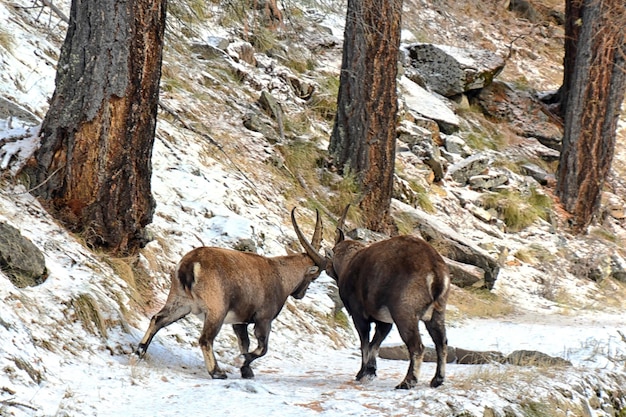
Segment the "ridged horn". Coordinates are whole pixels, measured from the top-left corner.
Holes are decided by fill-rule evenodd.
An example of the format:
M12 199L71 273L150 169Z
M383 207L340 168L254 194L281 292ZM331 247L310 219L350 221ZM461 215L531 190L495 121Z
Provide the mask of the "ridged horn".
M296 208L292 208L291 216L292 224L300 242L306 252L320 269L324 271L326 264L326 260L312 245L319 246L321 242L322 228L322 222L318 211L316 209L317 216L315 229L312 241L311 243L308 242L301 231L295 219L295 212Z
M344 234L343 229L347 215L350 204L348 204L345 208L339 221L337 225L335 241L335 245L339 243L345 239L345 235Z

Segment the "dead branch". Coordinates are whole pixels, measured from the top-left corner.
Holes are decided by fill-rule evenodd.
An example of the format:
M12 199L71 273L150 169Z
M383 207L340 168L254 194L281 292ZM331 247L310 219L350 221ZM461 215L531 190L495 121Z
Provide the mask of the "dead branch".
M41 0L44 6L49 7L60 19L69 24L69 18L57 7L49 0Z

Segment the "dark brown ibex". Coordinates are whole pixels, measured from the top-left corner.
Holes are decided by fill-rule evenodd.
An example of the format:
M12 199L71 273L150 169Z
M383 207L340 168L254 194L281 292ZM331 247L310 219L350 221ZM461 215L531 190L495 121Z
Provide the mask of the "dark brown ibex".
M437 360L436 374L429 385L436 388L444 382L447 353L447 342L445 324L445 310L450 284L448 269L442 258L433 247L423 240L412 236L399 236L377 242L367 246L360 242L345 239L342 229L349 206L345 210L339 222L335 244L331 254L326 259L325 272L337 281L340 296L353 321L360 338L362 358L362 365L355 379L372 378L376 375L376 358L381 344L395 323L401 337L409 351L410 363L406 377L396 388L409 389L416 385L422 361L424 350L419 331L419 320L423 321L436 346ZM370 323L376 323L375 334L370 342ZM302 241L302 233L296 228ZM309 246L307 252L315 250Z
M135 352L138 358L143 356L156 333L161 329L191 313L204 315L204 324L199 341L207 369L212 378L223 379L227 377L216 361L213 349L213 342L224 323L232 324L244 361L240 371L243 378L253 378L254 374L250 366L251 362L267 353L271 322L280 312L289 294L298 300L303 297L310 283L319 276L325 264L324 259L318 255L322 237L322 223L318 212L312 242L300 241L314 256L305 253L274 257L266 257L256 254L214 247L200 247L189 252L180 261L173 276L170 290L165 306L152 318L148 329ZM254 334L257 340L257 348L249 353L249 339L247 326L254 322ZM304 239L295 222L294 211L292 211L292 222L298 233L298 238Z

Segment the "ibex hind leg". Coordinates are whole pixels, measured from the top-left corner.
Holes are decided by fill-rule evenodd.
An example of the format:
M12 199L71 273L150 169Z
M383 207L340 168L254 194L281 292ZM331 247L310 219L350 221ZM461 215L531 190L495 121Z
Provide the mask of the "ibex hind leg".
M206 368L208 372L213 379L226 379L227 377L226 373L220 368L215 357L213 346L214 340L218 333L221 327L221 322L218 324L211 322L207 314L199 341L200 346L204 359Z
M445 368L447 360L447 341L445 325L445 319L443 313L436 311L434 311L432 319L425 323L427 330L432 338L436 348L437 358L437 366L435 375L431 381L430 386L434 388L439 386L444 382L445 376Z
M187 315L191 312L191 308L187 306L181 306L175 307L166 305L156 314L151 319L149 327L137 348L135 352L136 356L140 358L144 356L147 350L147 349L156 333L161 329L179 320Z
M400 384L396 386L396 389L409 389L414 387L417 383L423 358L424 348L419 332L417 319L415 322L400 323L396 323L401 337L408 349L410 362L407 373L404 379Z

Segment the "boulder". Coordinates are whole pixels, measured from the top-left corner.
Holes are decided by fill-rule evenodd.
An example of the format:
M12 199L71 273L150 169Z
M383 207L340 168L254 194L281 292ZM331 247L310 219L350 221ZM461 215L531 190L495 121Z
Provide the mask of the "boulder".
M409 360L408 348L403 344L394 344L392 345L385 345L380 347L379 352L379 357L383 359L396 360ZM423 359L424 362L436 362L437 358L435 349L431 347L425 347ZM455 348L448 345L447 354L447 363L453 363L456 359Z
M464 159L472 154L472 150L461 137L454 135L446 135L445 137L444 144L446 151L452 154L458 155Z
M505 363L521 366L572 366L571 362L559 357L554 357L538 351L528 350L518 350L513 352L506 357Z
M496 281L500 270L500 266L497 259L484 250L473 243L447 225L440 221L434 216L412 207L392 198L391 211L394 216L401 216L408 222L410 222L417 232L427 241L433 241L437 242L437 248L440 253L453 260L462 263L476 266L484 271L484 286L491 289Z
M45 280L47 274L44 256L42 252L28 239L23 236L18 229L4 222L0 222L0 267L14 285L20 288L39 285Z
M499 172L491 172L491 171L486 174L471 176L468 181L470 188L474 190L492 190L503 185L507 184L509 181L509 177L505 173Z
M452 165L448 169L448 174L453 180L462 185L468 184L470 178L481 174L485 173L491 161L491 159L487 154L478 154L472 155Z
M449 269L450 275L451 283L462 288L473 286L478 283L484 283L484 277L485 273L484 270L476 266L458 262L443 256L445 262Z
M521 167L525 174L531 177L536 180L539 184L543 185L547 185L549 183L555 183L556 180L554 174L549 173L542 168L537 165L530 163L524 163Z
M410 70L407 70L407 77L433 91L446 97L454 96L468 91L482 88L490 84L493 80L504 68L505 62L501 57L488 50L469 48L459 48L450 46L421 43L415 43L403 47L410 65Z
M505 361L505 356L501 352L495 351L478 351L468 350L460 348L455 348L456 363L461 364L474 365L479 364L502 363Z
M33 126L38 125L41 121L38 116L37 116L21 105L7 98L0 96L0 120L12 120L6 128L12 129L11 123L15 126Z
M458 117L441 98L437 97L406 77L402 76L399 81L399 89L406 108L428 119L434 120L437 123L440 130L447 134L451 134L458 129L460 121Z
M486 115L495 120L509 123L515 133L524 137L533 137L546 146L560 152L562 144L562 127L559 122L538 99L528 92L515 90L511 85L503 82L496 81L481 90L475 99Z
M618 281L623 282L621 283L626 283L626 260L619 255L615 253L611 255L611 277Z

